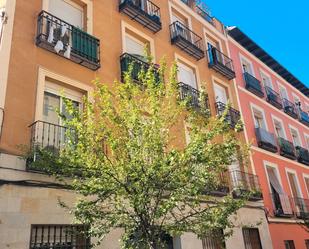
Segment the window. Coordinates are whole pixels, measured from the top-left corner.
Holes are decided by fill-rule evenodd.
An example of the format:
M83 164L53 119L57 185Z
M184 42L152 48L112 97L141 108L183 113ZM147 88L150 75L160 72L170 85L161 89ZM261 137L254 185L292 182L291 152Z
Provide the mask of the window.
M243 72L246 72L253 76L254 74L252 64L247 60L243 58L241 58L241 61Z
M214 82L214 86L215 98L216 102L220 102L224 104L227 104L228 100L227 89L223 86L219 84L215 83Z
M290 201L289 196L286 195L283 189L279 180L279 176L276 171L277 170L273 167L267 166L266 169L270 185L270 189L271 191L273 204L274 212L276 216L281 216L292 215L293 213Z
M188 26L188 22L187 18L183 16L179 13L177 12L176 14L176 11L173 11L172 16L172 23L177 22L178 22L184 25L184 26Z
M291 128L290 130L294 146L296 147L297 146L301 146L301 143L298 131L295 129Z
M90 248L90 238L84 234L87 230L85 226L81 225L31 225L30 249L44 249L49 248L66 249L71 248L86 249Z
M287 174L291 190L292 194L294 198L301 198L301 195L298 183L297 182L297 178L296 174L291 172L287 172Z
M307 191L308 195L309 193L309 177L304 177L306 187Z
M62 125L63 123L58 114L57 111L58 110L62 113L68 118L68 114L67 114L65 109L64 100L62 96L61 95L60 97L62 88L56 84L47 81L46 84L44 93L43 110L43 121L53 124L58 125ZM82 93L68 89L64 89L64 97L72 101L74 106L77 108L81 108L82 97L83 95Z
M178 63L178 81L185 84L190 86L195 89L197 89L197 85L196 74L194 69L182 63Z
M294 241L292 240L286 240L284 241L285 247L285 249L295 249Z
M224 237L223 230L221 230L216 232L210 233L203 238L202 241L202 245L203 249L221 249L225 248Z
M243 230L243 234L245 246L245 249L262 249L261 241L260 239L259 230L256 228L244 228Z
M281 121L280 121L276 119L274 119L274 126L277 137L284 138L286 138L283 126Z
M262 112L256 109L253 109L253 113L255 128L261 128L265 130L266 130L266 124L264 119L263 114Z
M61 19L72 25L81 29L84 29L84 11L83 7L70 0L49 0L48 12Z
M146 54L150 52L145 50L150 49L150 45L149 42L142 38L134 34L125 33L125 52L132 55L145 62L147 62Z
M301 102L299 97L295 95L293 95L295 105L299 107L301 107Z
M279 85L279 92L282 99L284 99L289 100L286 88L281 85Z
M309 239L308 239L306 240L305 241L306 249L309 249Z
M262 72L261 71L261 75L262 81L265 87L267 87L273 89L271 78L267 75Z

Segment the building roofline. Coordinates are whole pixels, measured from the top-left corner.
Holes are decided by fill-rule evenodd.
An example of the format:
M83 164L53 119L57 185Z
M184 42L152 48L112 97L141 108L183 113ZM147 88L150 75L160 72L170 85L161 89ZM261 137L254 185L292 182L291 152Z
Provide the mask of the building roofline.
M305 96L309 97L309 88L303 83L298 79L275 59L262 48L243 32L237 27L228 27L228 33L231 37L248 51L263 62L264 63L270 68L283 78L294 87L304 94Z

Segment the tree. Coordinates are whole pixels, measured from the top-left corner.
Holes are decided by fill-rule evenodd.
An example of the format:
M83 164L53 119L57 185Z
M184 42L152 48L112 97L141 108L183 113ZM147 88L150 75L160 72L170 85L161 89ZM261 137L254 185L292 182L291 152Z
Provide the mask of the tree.
M116 82L109 88L98 80L94 81L95 90L91 101L85 99L82 113L76 110L70 101L66 101L68 115L62 117L68 127L66 135L66 143L57 156L44 149L33 163L45 170L58 176L63 183L81 196L74 205L65 203L78 222L89 225L91 236L101 238L115 228L123 228L122 248L166 248L165 234L178 235L190 231L201 237L220 230L234 227L230 218L243 205L249 196L245 195L235 201L230 194L222 198L217 198L210 194L222 185L222 177L235 157L246 162L246 146L240 143L236 135L239 125L232 131L226 120L226 112L219 118L210 117L206 104L207 95L202 92L199 97L200 107L192 108L192 95L182 100L179 99L179 90L176 78L177 66L172 64L168 73L166 64L163 59L159 69L149 61L149 67L139 71L138 82L131 77L138 67L132 63L122 79L124 83ZM178 142L185 137L184 122L189 129L190 142L186 147Z

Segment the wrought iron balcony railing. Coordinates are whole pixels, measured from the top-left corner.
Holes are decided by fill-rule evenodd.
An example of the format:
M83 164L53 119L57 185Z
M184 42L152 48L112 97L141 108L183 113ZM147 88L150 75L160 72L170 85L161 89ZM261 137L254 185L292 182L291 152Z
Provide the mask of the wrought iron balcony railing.
M289 218L294 216L293 203L293 201L291 197L286 194L280 194L274 193L276 194L270 194L270 197L272 201L273 207L273 212L274 216L279 217L284 217Z
M214 25L214 19L209 13L199 6L197 5L195 5L195 12L198 14L205 20L211 24Z
M201 92L196 89L184 83L181 82L177 85L179 86L180 98L182 100L188 100L188 104L195 109L199 110L200 109L203 107L207 109L209 109L209 104L208 97L206 97L205 102L206 103L201 103Z
M308 220L309 218L309 199L305 199L297 197L295 199L295 197L293 198L295 213L296 217L300 219L304 219Z
M282 109L282 100L279 94L271 88L266 86L265 85L266 99L267 101L274 106L279 109Z
M260 200L263 198L258 176L253 174L251 174L241 171L236 170L230 172L231 178L231 185L233 190L233 194L235 198L240 197L244 195L244 194L251 193L251 197L250 200Z
M197 5L195 1L185 0L180 0L191 8L205 20L211 24L213 24L213 19L215 18L211 17L211 16L208 12L199 6Z
M64 147L64 145L68 143L75 144L76 142L76 138L74 135L74 131L64 126L59 125L46 122L42 121L37 121L28 126L31 130L30 147L31 154L29 158L28 157L28 162L32 162L38 160L42 151L45 151L46 153L50 153L55 156L59 155L60 149ZM41 170L32 167L31 163L27 165L28 170Z
M245 88L256 95L260 97L264 97L264 93L262 89L262 87L260 81L253 76L247 72L245 72L244 75L245 84Z
M162 28L160 9L159 7L149 0L120 0L119 5L119 12L122 12L129 16L131 19L135 20L142 25L150 30L155 33L161 30Z
M214 69L214 70L218 72L230 80L235 78L236 76L234 69L233 63L232 59L231 59L214 47L213 47L207 50L208 57L208 63L209 67Z
M298 108L299 110L299 121L307 126L309 126L309 116L308 112L306 112L302 110L300 109L302 108Z
M293 143L281 137L278 137L278 142L280 154L281 155L290 159L294 160L296 159L295 150Z
M274 153L278 151L277 145L274 134L270 133L262 128L255 128L255 132L257 141L257 143L259 147L269 151L274 152Z
M225 121L229 124L231 128L235 128L238 123L240 120L240 112L237 110L231 107L229 107L228 111L227 109L227 114L225 118ZM225 104L221 102L216 102L215 105L217 113L220 116L222 116L227 107L226 104Z
M127 53L123 53L120 58L121 76L122 81L124 81L124 77L125 73L129 71L130 67L131 64L132 66L131 78L137 83L141 83L139 77L140 72L144 71L146 72L152 66L144 60L141 56L133 55ZM153 64L153 68L157 83L158 81L159 83L159 77L158 66Z
M221 197L226 195L230 193L231 187L230 181L231 183L230 176L230 172L228 171L224 171L226 172L221 172L218 177L219 182L217 185L215 190L210 191L210 194L214 196L218 196Z
M37 24L37 29L36 44L40 47L59 55L72 61L76 63L86 67L92 70L97 70L100 66L100 40L84 31L72 25L49 13L44 11L43 11L38 15Z
M282 100L284 112L288 114L290 116L296 119L298 118L297 110L295 104L291 102L285 98L282 99Z
M297 146L295 147L296 155L298 162L302 163L306 165L309 165L309 151L306 149L299 146Z
M35 224L31 225L30 248L31 249L89 249L92 247L90 237L86 236L85 233L89 228L87 226L81 225L44 224L43 224Z
M171 43L174 44L187 53L191 56L198 60L202 59L205 55L203 45L203 41L201 37L196 34L183 24L178 21L176 21L170 25Z

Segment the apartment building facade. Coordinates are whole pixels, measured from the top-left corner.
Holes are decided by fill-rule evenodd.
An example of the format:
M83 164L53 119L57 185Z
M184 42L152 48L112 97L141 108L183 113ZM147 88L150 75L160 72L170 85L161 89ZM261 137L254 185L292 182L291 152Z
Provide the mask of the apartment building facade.
M308 138L309 128L309 97L309 89L278 62L274 59L237 27L229 28L229 45L236 72L236 80L238 96L242 115L247 117L244 121L245 133L248 142L252 143L251 159L254 166L254 173L258 175L261 183L273 246L277 249L287 249L292 248L307 249L309 235L302 225L302 220L308 218L309 204L309 181L308 177L309 171L309 142Z
M162 1L158 0L117 0L105 1L83 0L2 0L0 7L2 11L1 19L0 56L0 190L0 248L18 249L23 248L87 248L90 240L81 236L67 237L64 231L77 231L83 229L82 225L70 225L73 218L57 205L59 200L73 204L76 197L74 193L64 189L52 178L34 168L29 167L28 160L35 160L35 154L30 155L27 159L22 158L24 147L33 148L37 146L55 149L59 148L63 142L61 134L66 130L54 109L63 107L62 94L73 101L76 106L82 109L82 98L89 95L93 89L91 81L97 78L109 86L116 80L121 80L122 72L127 71L129 63L134 63L136 69L131 76L136 77L139 69L148 66L143 54L146 44L157 65L164 55L168 64L177 61L180 96L192 96L192 105L200 106L198 94L203 87L207 93L209 105L212 115L222 115L227 103L231 103L227 118L232 129L241 117L237 97L236 86L234 82L235 72L232 61L229 57L228 38L223 24L211 16L193 1L177 0ZM261 196L257 194L234 218L236 227L232 236L226 242L226 248L273 248ZM254 174L254 167L244 168L235 162L230 168L228 182L224 192L216 193L220 196L228 194L240 185L260 191L258 178ZM210 238L200 240L193 234L187 233L178 238L174 238L174 249L203 248L207 249L218 248L217 242ZM100 248L120 248L119 241L121 230L114 230L103 242ZM178 129L179 133L177 143L184 147L186 143L186 128L184 124ZM239 139L245 141L244 132L239 132Z

